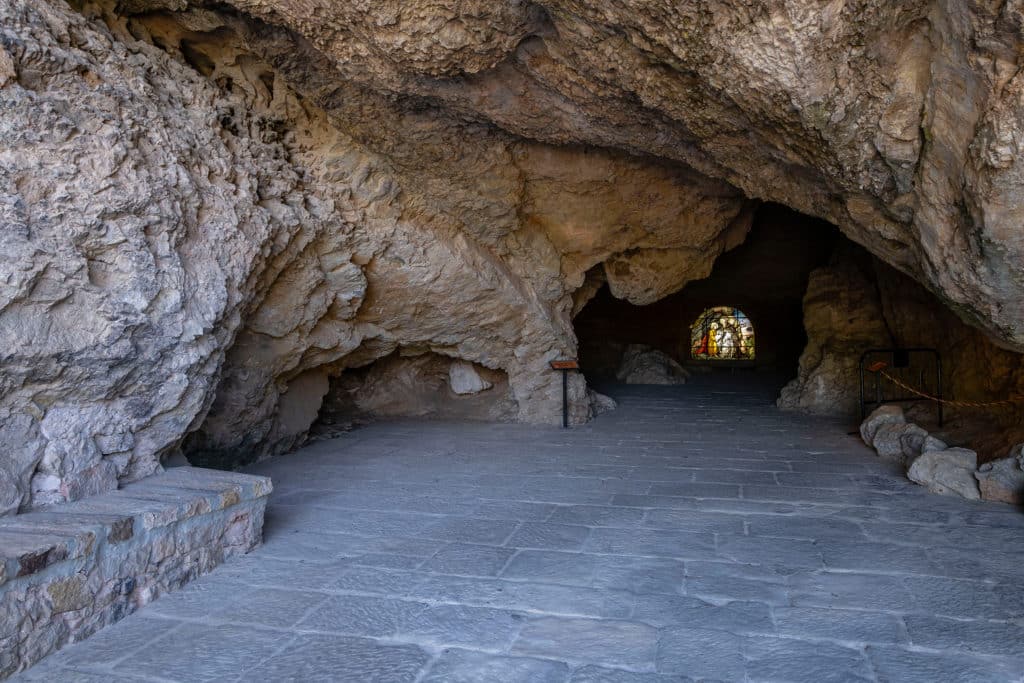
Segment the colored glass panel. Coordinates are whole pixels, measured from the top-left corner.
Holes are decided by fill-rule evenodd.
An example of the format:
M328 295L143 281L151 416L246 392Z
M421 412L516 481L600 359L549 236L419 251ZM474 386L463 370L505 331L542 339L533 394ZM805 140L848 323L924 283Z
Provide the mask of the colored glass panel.
M697 360L753 360L755 356L755 339L753 326L749 318L739 309L731 307L714 307L705 310L691 327L691 357Z

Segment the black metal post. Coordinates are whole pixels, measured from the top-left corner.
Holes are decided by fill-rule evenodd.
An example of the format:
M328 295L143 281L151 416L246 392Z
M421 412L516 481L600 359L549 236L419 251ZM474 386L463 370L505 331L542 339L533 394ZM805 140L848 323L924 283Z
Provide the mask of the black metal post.
M568 383L567 379L568 375L568 369L562 369L563 380L562 384L563 406L562 414L563 420L563 428L568 428Z
M862 423L867 416L866 411L864 372L864 366L867 353L866 353L861 356L859 364L859 390L860 412L860 417Z
M563 428L569 428L568 409L568 372L571 370L579 370L579 362L575 359L562 359L549 361L550 368L562 372L562 396L563 400L562 411L562 420Z

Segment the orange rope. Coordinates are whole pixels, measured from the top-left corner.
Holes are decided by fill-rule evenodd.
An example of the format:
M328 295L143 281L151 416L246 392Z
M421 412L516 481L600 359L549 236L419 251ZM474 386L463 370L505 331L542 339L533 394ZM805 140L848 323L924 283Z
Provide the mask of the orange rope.
M930 400L948 405L979 408L1002 405L1011 405L1017 403L1024 402L1024 396L1013 396L1008 399L986 402L958 401L954 400L942 399L926 393L894 377L880 368L877 372L898 386L917 395Z

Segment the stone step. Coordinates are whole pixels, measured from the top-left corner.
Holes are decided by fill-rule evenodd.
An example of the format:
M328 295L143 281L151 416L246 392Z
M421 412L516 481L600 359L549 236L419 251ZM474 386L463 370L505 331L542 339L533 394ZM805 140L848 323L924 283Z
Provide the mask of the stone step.
M180 466L103 495L0 519L0 679L27 667L67 643L79 641L106 624L112 623L161 595L212 569L230 555L247 552L260 543L266 499L273 488L269 477Z

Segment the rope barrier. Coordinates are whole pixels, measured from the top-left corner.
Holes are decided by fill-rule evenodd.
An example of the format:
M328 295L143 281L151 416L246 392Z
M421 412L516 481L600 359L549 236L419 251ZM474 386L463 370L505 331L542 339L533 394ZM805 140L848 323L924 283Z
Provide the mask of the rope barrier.
M939 398L918 389L884 371L886 363L878 362L868 367L869 371L878 373L896 385L914 394L935 402L955 406L980 408L1004 405L1011 405L1024 402L1024 396L1018 395L1012 396L1008 399L986 402L962 401Z

